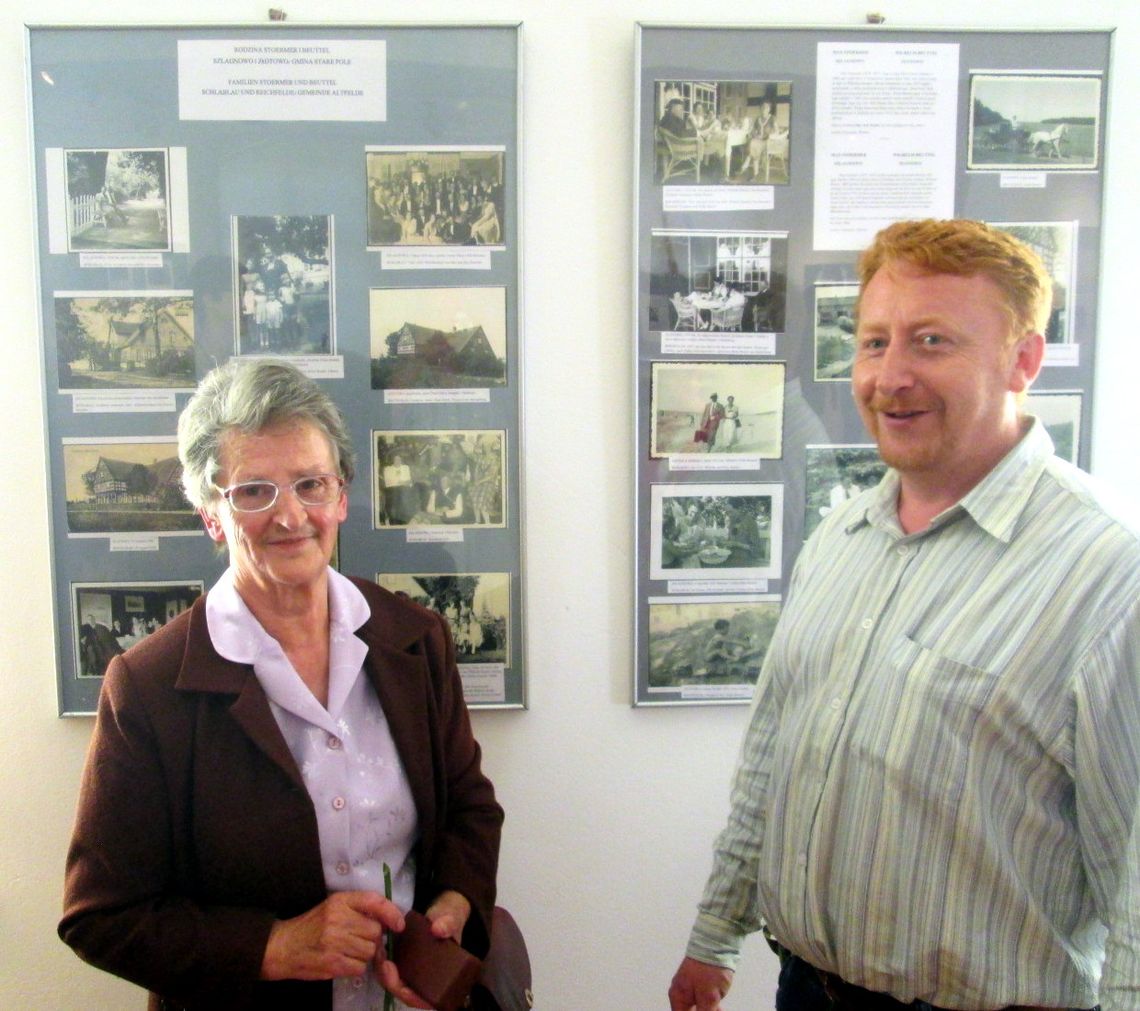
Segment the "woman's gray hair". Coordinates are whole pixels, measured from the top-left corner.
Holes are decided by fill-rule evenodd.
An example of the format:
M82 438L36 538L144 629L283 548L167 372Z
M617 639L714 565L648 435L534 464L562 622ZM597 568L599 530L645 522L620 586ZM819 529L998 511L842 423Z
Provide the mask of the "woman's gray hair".
M298 421L312 423L327 436L342 479L351 483L355 472L355 456L342 413L323 388L294 367L275 360L235 358L206 374L178 420L178 450L182 468L182 482L188 499L197 509L216 498L215 480L221 469L221 441L231 429L249 435L282 423Z

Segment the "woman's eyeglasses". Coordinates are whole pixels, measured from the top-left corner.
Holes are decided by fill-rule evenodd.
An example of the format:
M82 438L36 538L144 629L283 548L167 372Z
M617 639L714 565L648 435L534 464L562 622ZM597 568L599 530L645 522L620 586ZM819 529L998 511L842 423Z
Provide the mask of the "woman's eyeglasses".
M285 485L280 485L268 480L258 480L239 483L226 488L217 488L218 492L228 502L232 509L238 512L259 512L267 510L274 506L281 491L288 487L302 505L315 507L328 505L336 501L345 485L343 478L330 474L319 474L301 477Z

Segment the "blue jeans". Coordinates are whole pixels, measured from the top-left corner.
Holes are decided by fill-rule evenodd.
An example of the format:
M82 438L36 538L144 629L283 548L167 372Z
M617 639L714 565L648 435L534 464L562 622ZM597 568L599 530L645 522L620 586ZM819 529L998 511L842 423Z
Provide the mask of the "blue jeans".
M920 1000L904 1004L887 995L847 986L833 997L825 989L819 973L809 963L789 953L782 961L775 1006L777 1011L940 1011L935 1006Z

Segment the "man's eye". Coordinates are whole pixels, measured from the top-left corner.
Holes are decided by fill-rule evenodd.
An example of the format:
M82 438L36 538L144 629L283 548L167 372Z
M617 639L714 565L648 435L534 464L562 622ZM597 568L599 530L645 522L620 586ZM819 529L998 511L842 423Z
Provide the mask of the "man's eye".
M924 347L933 347L944 343L944 339L941 335L933 333L920 335L920 341Z

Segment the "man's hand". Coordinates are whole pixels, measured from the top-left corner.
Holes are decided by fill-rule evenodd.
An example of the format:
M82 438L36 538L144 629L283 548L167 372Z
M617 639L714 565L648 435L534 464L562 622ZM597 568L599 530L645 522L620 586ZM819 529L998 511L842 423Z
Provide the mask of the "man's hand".
M372 962L378 950L383 951L382 939L384 930L401 931L404 926L404 919L397 906L377 893L366 891L335 892L313 909L292 919L275 922L271 930L261 969L261 978L265 980L295 979L318 980L362 975Z
M732 984L734 974L732 970L708 964L685 957L673 978L669 991L670 1009L676 1011L721 1011L720 1001L726 996Z

